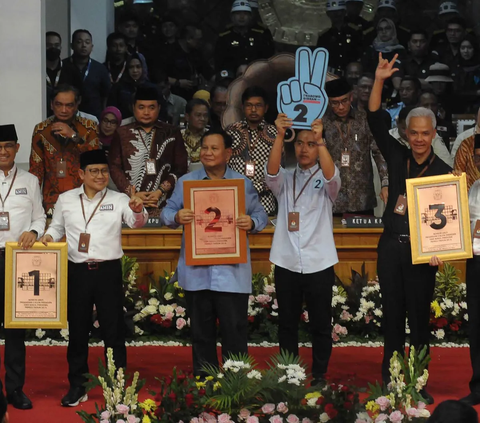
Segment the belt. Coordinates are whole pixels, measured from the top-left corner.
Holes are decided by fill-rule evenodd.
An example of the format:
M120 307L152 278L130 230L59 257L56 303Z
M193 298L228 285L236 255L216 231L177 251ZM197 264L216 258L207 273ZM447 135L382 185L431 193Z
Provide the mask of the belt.
M398 242L402 244L406 244L410 243L410 235L408 234L402 234L391 232L385 232L383 233L393 239L397 240Z
M85 267L89 270L98 270L99 268L111 263L120 261L119 260L118 258L117 260L97 261L89 261L81 263L76 263L70 262L72 265L81 267Z

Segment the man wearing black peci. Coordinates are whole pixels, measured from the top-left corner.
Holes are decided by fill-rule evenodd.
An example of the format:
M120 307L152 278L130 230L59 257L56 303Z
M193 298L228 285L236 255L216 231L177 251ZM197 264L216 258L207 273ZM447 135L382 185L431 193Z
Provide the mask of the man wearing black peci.
M369 102L368 123L378 146L387 163L389 178L389 196L383 219L385 229L379 241L377 269L382 295L384 346L384 357L382 367L382 377L385 384L390 383L389 366L390 360L395 350L403 354L405 341L405 322L407 311L410 330L410 344L418 350L429 344L429 329L430 305L434 289L437 266L442 263L436 256L432 257L429 264L412 265L406 193L406 179L424 176L431 176L449 173L452 169L434 154L431 144L436 132L436 120L433 112L424 108L415 108L408 114L406 133L411 149L401 145L390 136L381 111L381 97L384 81L392 76L398 69L393 68L397 55L390 62L382 58L380 53L379 62L375 75L375 80ZM433 398L423 389L420 393L428 403L433 403Z

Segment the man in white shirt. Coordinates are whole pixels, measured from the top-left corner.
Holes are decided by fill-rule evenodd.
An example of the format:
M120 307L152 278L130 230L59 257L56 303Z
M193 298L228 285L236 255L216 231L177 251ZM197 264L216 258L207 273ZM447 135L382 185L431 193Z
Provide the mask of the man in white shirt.
M452 158L455 159L456 154L461 144L464 140L474 136L476 133L480 133L480 108L477 113L476 124L474 127L460 133L457 137L452 147L451 152Z
M0 320L4 320L5 266L5 242L17 241L25 249L31 248L38 236L43 236L46 218L42 204L42 197L37 177L17 167L15 163L15 157L20 145L16 143L18 139L14 125L1 125L0 130L0 201L2 216L0 223ZM25 380L25 329L5 329L5 353L4 362L6 374L5 379L5 384L8 402L18 409L32 409L32 403L22 390Z
M471 187L469 193L469 206L473 245L473 258L467 260L466 278L467 290L467 300L469 327L469 334L470 354L472 369L472 377L469 384L470 394L460 400L469 405L474 406L480 403L480 334L479 330L480 322L480 286L478 282L480 277L480 180L476 180ZM475 135L474 156L475 165L480 169L480 135Z
M41 240L46 246L48 242L59 241L65 234L68 244L68 305L69 339L67 354L70 388L68 394L61 400L62 406L75 406L88 399L83 384L86 380L84 374L88 372L88 344L93 306L95 303L105 348L113 348L116 367L126 367L126 353L124 327L123 304L124 299L121 266L120 260L123 255L121 240L122 220L131 228L139 228L145 225L148 216L141 199L133 195L131 199L125 194L108 190L109 175L108 162L104 150L93 150L81 154L79 175L83 182L81 187L62 193L58 199L51 224Z
M288 171L280 166L285 130L292 125L292 121L284 114L280 114L275 122L278 133L271 151L266 168L266 183L277 199L279 208L276 227L271 250L270 261L275 264L275 277L277 297L279 309L279 339L280 349L298 355L298 322L303 301L306 300L313 348L312 385L323 383L332 349L331 325L332 315L331 306L334 277L334 266L338 261L333 235L333 220L332 209L340 188L340 173L333 161L322 137L323 125L321 119L313 122L311 131L300 131L295 142L296 168Z

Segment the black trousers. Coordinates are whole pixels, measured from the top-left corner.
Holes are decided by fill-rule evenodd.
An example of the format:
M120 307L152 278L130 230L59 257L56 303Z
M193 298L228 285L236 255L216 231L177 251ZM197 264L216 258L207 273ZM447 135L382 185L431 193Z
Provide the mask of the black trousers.
M190 317L194 374L202 376L206 375L201 370L204 364L218 366L218 361L216 345L217 331L217 320L218 318L222 341L222 355L227 358L229 354L248 353L247 341L248 333L248 294L221 292L206 290L198 291L185 291L188 312Z
M7 394L11 393L18 389L23 389L25 378L25 359L26 355L25 340L25 329L5 329L5 343L4 364L6 373L5 376L5 386ZM0 251L0 321L4 322L5 288L5 258L4 251ZM0 381L0 389L2 389L2 385Z
M384 356L382 366L382 378L385 383L390 383L389 365L392 356L395 350L403 355L405 346L405 324L407 313L410 330L410 345L414 346L417 351L429 343L430 332L429 327L430 309L435 283L435 275L438 268L424 264L412 265L411 246L409 242L403 243L399 241L397 237L384 233L379 240L377 270L381 289L383 314Z
M480 256L475 256L471 259L467 260L466 280L467 288L467 302L469 322L469 333L470 355L473 374L469 384L471 392L480 394Z
M281 350L285 350L298 356L299 352L298 345L298 326L304 300L307 306L309 319L309 328L311 336L313 361L312 366L312 376L316 379L322 378L326 373L332 349L332 289L334 282L334 268L330 267L322 271L310 274L297 273L275 265L275 280L279 319L279 344Z
M87 380L83 375L89 372L88 363L88 348L89 336L92 325L92 315L93 307L95 303L102 338L105 344L105 354L108 347L112 348L116 367L126 367L125 327L123 312L123 305L124 295L123 291L121 265L120 260L112 260L98 263L98 269L89 270L86 263L77 264L69 261L68 274L68 305L69 339L67 354L67 358L69 366L69 372L68 376L71 388L81 387Z

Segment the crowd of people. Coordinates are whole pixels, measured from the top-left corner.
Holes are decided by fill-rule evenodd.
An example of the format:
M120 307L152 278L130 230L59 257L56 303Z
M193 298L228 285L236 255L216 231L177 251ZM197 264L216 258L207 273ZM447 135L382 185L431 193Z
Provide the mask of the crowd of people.
M428 323L437 267L443 263L435 255L427 265L412 265L404 179L465 171L474 215L480 176L480 95L480 55L477 42L453 2L442 2L438 16L443 28L434 34L400 25L395 0L380 0L372 23L361 18L363 0L329 1L326 6L332 27L319 36L317 46L329 50L328 69L337 76L325 85L330 107L322 119L314 121L310 130L299 131L294 141L296 164L291 169L285 166L284 148L285 132L293 126L292 117L280 113L274 123L265 119L274 102L262 86L250 86L241 94L242 120L223 126L221 117L227 105L229 86L253 60L271 58L276 48L268 29L257 21L256 1L234 0L231 9L231 22L220 35L210 58L202 50L202 31L196 24L179 21L175 15L163 14L155 32L147 24L151 17L143 8L125 7L117 14L116 31L108 36L105 63L92 60L93 38L87 29L74 30L71 41L72 55L60 61L63 40L57 32L46 32L48 118L33 128L29 173L17 168L14 159L19 146L14 125L0 125L0 203L0 267L5 265L4 242L15 239L26 249L38 239L46 244L67 237L69 262L68 316L70 328L68 355L70 388L61 405L73 407L88 398L84 389L91 310L95 304L106 348L112 347L117 365L126 366L120 266L122 221L135 228L144 226L149 216L158 217L160 224L175 228L193 223L195 215L183 205L183 181L210 179L244 179L246 210L236 221L238 229L249 233L260 231L268 224L268 215L278 217L269 260L274 263L279 315L279 347L298 355L298 318L303 300L308 306L313 348L312 384L323 384L332 348L331 327L331 300L337 254L333 236L333 217L348 214L373 215L379 197L385 203L384 228L378 251L378 269L384 313L385 354L382 369L383 382L389 384L388 362L395 351L404 351L406 314L410 325L410 343L418 348L429 344ZM184 239L178 267L179 284L185 289L191 325L194 372L201 377L204 363L216 365L216 322L219 318L223 355L247 352L247 312L252 270L250 261L240 265L186 266ZM25 375L24 330L6 330L6 399L18 409L33 407L23 390ZM480 323L480 303L474 287L480 271L476 255L467 264L470 325L476 329ZM470 333L473 372L471 394L463 400L471 405L480 403L480 334ZM475 127L456 136L452 114L478 112ZM425 388L421 393L426 402L434 401ZM52 219L45 231L46 218Z

